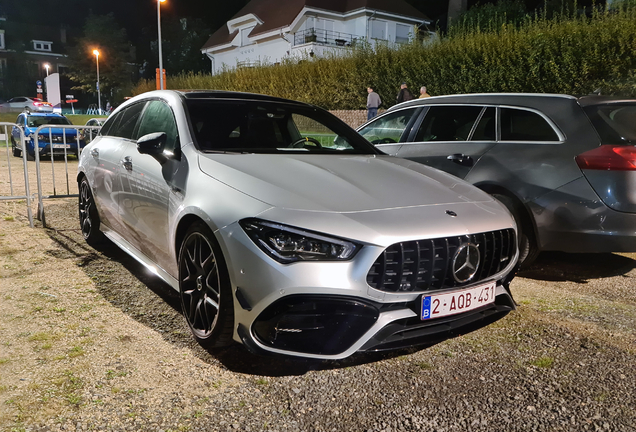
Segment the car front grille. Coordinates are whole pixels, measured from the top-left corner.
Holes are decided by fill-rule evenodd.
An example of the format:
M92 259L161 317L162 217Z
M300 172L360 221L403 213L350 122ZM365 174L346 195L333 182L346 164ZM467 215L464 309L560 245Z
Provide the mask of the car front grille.
M401 292L428 291L449 288L470 284L486 279L503 270L514 257L516 250L516 237L513 229L501 230L469 235L412 241L393 244L383 251L371 268L367 275L367 282L371 287L388 292ZM462 261L462 257L454 258L463 245L474 245L479 251L479 260L474 276L466 280L454 278L455 271L453 267L456 261ZM462 263L458 262L456 268Z

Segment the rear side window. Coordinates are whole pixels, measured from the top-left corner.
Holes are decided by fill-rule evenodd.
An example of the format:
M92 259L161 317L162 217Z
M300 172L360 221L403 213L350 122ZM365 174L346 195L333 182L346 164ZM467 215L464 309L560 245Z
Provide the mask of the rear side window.
M177 127L171 108L165 103L161 101L155 100L150 102L144 111L137 134L137 138L148 134L158 132L165 132L167 136L165 150L172 151L174 150L178 138Z
M370 142L374 144L391 143L399 143L404 131L415 112L417 108L401 110L385 115L372 122L358 132Z
M535 112L524 110L509 108L501 108L500 120L501 138L502 141L525 141L556 142L560 141L557 133L544 117Z
M415 142L436 141L467 141L470 134L477 119L483 108L480 106L431 106L428 111L415 137Z
M603 144L612 144L616 145L636 143L636 104L621 103L623 104L611 104L587 106L584 110L599 135Z

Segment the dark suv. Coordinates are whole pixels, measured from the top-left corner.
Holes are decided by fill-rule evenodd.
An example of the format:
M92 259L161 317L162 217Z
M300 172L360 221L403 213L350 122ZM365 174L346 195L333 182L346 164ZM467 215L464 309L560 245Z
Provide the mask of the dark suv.
M399 104L359 128L360 133L384 152L432 166L466 180L499 199L514 215L519 229L520 259L526 267L541 250L572 252L636 252L636 100L592 96L580 97L546 94L469 94L426 98Z

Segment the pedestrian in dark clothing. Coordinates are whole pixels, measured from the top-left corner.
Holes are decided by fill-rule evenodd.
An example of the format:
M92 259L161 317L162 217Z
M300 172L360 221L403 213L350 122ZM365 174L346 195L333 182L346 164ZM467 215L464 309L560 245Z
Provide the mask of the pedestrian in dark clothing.
M378 109L382 102L381 99L371 86L367 87L368 92L367 105L368 114L367 116L367 120L371 119L377 115Z
M407 87L406 81L401 84L400 90L397 96L396 101L399 105L399 103L414 99L413 95L410 92Z

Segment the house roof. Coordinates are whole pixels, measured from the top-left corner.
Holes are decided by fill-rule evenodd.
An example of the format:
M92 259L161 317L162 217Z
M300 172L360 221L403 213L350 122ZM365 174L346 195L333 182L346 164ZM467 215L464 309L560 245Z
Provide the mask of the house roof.
M425 15L403 0L252 0L231 19L235 19L250 14L256 15L263 23L256 26L249 36L253 36L291 25L294 20L304 7L308 7L330 11L345 13L365 8L371 10L376 10L419 19L423 21L428 19ZM227 26L221 26L208 40L202 48L203 50L213 47L230 43L236 35L238 30L230 33Z

